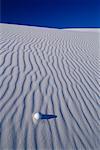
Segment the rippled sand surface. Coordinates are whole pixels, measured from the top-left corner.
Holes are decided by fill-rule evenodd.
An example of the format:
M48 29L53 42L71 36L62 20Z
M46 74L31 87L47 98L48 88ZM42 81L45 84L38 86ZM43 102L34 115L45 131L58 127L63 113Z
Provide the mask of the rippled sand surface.
M41 28L16 25L0 24L0 149L3 150L74 150L100 150L100 50L99 39L100 30L96 29L86 30L82 29L78 30ZM43 119L37 122L39 123L34 123L32 119L32 113L39 112L45 114L57 115L57 118L47 119Z

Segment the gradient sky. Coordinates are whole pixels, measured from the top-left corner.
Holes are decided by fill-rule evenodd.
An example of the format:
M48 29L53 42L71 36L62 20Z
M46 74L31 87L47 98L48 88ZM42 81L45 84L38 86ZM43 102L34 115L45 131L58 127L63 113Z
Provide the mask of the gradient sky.
M1 15L0 22L5 23L10 23L28 25L39 26L48 27L65 28L74 27L72 28L78 27L76 28L83 27L88 27L86 28L93 27L100 27L100 0L1 0Z

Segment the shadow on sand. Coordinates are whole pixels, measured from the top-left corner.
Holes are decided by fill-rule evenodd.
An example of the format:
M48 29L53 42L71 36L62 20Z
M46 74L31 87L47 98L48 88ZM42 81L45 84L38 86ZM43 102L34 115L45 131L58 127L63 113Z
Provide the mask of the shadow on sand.
M56 118L58 117L56 115L48 114L41 114L41 119L48 119L46 120Z
M53 119L57 118L57 116L52 114L43 114L39 112L39 113L32 114L32 119L34 124L37 125L40 120L46 120Z

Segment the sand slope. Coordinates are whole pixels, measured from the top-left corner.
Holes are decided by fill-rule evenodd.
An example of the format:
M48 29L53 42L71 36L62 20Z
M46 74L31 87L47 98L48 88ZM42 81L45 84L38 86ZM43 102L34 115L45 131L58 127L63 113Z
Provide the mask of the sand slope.
M0 24L0 149L5 150L25 150L23 149L32 150L38 149L41 150L52 150L50 149L59 150L100 150L100 60L100 55L99 36L100 30L94 29L90 31L82 29L80 30L68 30L30 27L15 25ZM39 112L46 114L52 114L57 115L57 119L41 120L36 124L32 121L32 113Z

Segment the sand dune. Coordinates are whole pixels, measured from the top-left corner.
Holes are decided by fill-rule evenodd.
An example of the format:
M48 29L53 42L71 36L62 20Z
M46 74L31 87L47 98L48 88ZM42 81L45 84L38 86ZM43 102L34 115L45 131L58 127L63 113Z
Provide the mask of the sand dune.
M31 150L39 149L40 150L52 150L50 149L59 150L100 150L100 59L99 30L93 29L89 31L83 29L79 30L65 30L23 26L16 25L0 24L0 150L25 150L23 149ZM56 115L57 118L41 120L35 124L32 119L32 113L36 112L40 112L44 114L49 114Z

